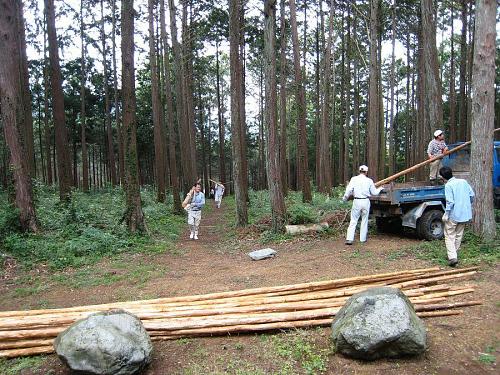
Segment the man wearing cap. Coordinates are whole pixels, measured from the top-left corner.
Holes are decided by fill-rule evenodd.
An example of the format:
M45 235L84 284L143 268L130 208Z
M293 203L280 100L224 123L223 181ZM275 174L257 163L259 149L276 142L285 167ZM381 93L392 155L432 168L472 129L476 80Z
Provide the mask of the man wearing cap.
M431 159L435 157L443 154L448 151L447 145L444 141L444 134L442 130L436 130L434 133L434 139L430 141L428 145L427 152L429 159ZM429 178L431 185L436 185L438 182L438 175L439 169L441 165L441 158L430 163L430 171Z
M364 243L367 239L368 227L368 218L370 210L370 203L369 196L378 195L384 188L376 188L372 179L367 177L368 167L362 164L359 168L359 175L352 177L347 187L342 201L347 201L350 196L352 195L354 199L351 211L351 218L346 237L346 245L352 245L354 238L356 228L360 215L361 217L360 238L360 242Z

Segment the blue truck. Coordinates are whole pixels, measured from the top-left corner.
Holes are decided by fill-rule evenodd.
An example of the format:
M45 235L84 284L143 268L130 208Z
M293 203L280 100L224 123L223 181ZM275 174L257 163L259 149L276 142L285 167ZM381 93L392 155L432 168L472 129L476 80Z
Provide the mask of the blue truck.
M441 218L444 212L445 204L444 186L431 186L426 182L408 182L404 183L392 183L384 186L385 190L380 195L371 198L372 213L375 217L378 232L400 232L403 227L413 229L419 238L429 240L440 239L444 237L443 225ZM470 175L470 145L443 158L443 164L452 168L455 177L468 179ZM495 141L493 156L493 196L495 208L500 208L500 141ZM463 143L449 145L450 149L458 146Z

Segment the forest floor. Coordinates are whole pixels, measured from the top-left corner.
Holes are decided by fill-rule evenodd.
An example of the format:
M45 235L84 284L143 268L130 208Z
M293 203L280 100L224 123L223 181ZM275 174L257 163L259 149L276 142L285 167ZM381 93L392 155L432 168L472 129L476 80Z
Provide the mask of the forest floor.
M198 241L189 240L187 229L173 247L163 253L145 254L124 254L104 259L94 265L54 272L40 267L27 272L12 264L6 267L0 285L0 310L66 307L70 306L193 294L314 281L425 267L436 264L431 260L415 256L414 251L421 241L401 236L371 234L367 244L344 245L342 233L291 238L276 239L271 243L263 244L261 233L251 230L236 230L233 226L233 209L223 202L223 209L205 209ZM154 359L146 374L282 374L492 374L498 371L497 360L500 350L500 275L498 263L481 262L481 271L472 283L477 287L473 298L484 301L483 306L467 307L463 315L426 319L429 349L419 358L366 362L349 359L332 353L330 341L330 327L261 334L246 334L219 337L184 339L154 343ZM55 354L30 358L0 361L0 374L69 374ZM250 251L270 246L278 251L276 258L253 262L246 254ZM428 242L427 249L438 245Z

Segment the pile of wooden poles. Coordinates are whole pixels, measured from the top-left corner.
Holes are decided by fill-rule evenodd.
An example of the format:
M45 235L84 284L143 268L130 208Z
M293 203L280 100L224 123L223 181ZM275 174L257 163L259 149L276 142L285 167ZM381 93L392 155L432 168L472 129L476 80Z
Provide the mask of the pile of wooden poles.
M388 286L401 289L410 299L420 317L432 317L462 314L461 307L479 305L480 301L454 302L447 301L449 297L470 293L475 290L469 285L456 286L449 284L476 274L476 268L449 270L444 271L437 268L428 268L325 281L188 296L56 309L0 312L0 357L13 357L53 352L53 341L56 336L76 321L96 312L123 309L140 318L153 340L174 339L185 337L219 335L241 332L252 332L329 325L334 316L350 296L371 287Z

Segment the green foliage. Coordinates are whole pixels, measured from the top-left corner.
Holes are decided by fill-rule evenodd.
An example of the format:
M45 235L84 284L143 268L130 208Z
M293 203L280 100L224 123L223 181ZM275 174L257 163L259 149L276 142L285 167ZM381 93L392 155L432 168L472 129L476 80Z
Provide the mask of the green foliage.
M0 205L0 238L4 238L8 233L12 232L16 232L20 230L19 214L17 209L11 205L7 203L7 195L6 193L0 193L0 202L6 202L5 204Z
M490 264L494 264L500 260L500 241L485 242L479 237L470 231L466 229L459 253L459 263L465 265L476 265L484 262ZM405 251L413 254L420 259L428 260L441 265L447 265L446 249L444 241L424 241L416 245L409 248Z
M328 357L330 350L318 348L308 332L303 330L298 330L289 334L271 336L271 343L277 353L284 361L288 363L280 373L286 374L293 373L293 366L299 363L307 375L311 375L324 373L326 370Z
M20 374L24 370L28 370L35 371L43 365L45 358L40 356L33 357L26 357L7 360L0 357L0 374L7 375L16 375Z
M321 217L339 209L345 209L350 205L341 201L341 197L343 193L343 187L332 189L331 197L320 193L314 193L313 198L311 203L302 203L302 192L289 191L286 201L288 219L288 223L293 224L302 224L315 223L320 221ZM269 197L269 193L267 190L259 191L250 190L249 220L250 224L255 223L262 219L271 215L271 211Z
M142 236L129 234L125 226L120 223L125 207L122 189L110 189L88 194L75 191L70 204L60 204L55 190L41 187L37 193L37 214L43 229L40 234L21 234L8 225L3 226L6 233L1 244L6 253L28 268L40 263L46 264L53 269L62 269L69 266L76 267L94 263L103 257L126 252L157 252L169 249L178 236L183 225L183 218L172 213L170 201L163 205L154 201L154 193L152 189L144 189L142 193L144 211L150 232ZM0 210L0 217L9 217L4 210Z

